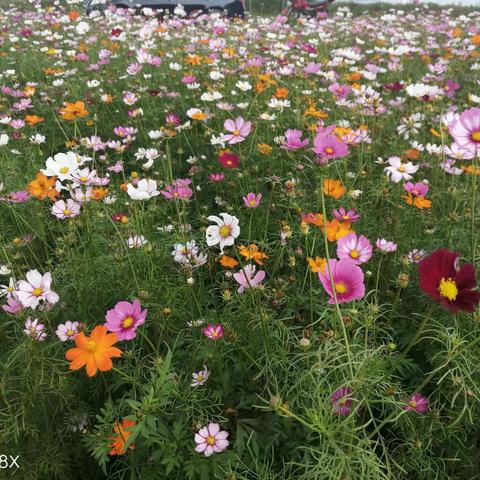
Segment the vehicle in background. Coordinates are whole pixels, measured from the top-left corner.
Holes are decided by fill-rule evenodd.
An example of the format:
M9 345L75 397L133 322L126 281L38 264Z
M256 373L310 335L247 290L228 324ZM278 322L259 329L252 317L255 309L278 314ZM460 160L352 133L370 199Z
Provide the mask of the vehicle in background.
M173 11L178 5L182 5L187 13L195 11L225 11L228 17L243 16L245 13L245 0L85 0L85 6L87 13L97 10L104 10L109 4L121 8L129 8L136 9L149 8L157 10L164 9L162 10Z

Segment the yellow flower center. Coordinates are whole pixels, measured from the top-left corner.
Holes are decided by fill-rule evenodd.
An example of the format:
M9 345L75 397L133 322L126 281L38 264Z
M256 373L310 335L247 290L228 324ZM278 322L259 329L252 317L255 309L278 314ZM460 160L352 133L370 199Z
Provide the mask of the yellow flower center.
M417 406L417 402L415 401L410 401L409 404L410 407L415 409Z
M37 297L41 296L43 292L42 288L36 287L38 288L35 288L32 292L32 294L36 297Z
M351 258L356 259L360 256L360 253L356 250L352 250L350 253Z
M257 200L253 199L249 201L249 203L251 206L255 206L256 205L256 201Z
M71 215L72 213L73 212L69 209L67 208L63 210L64 215L67 216Z
M217 337L218 336L218 332L215 330L211 332L211 336L213 337Z
M240 130L237 129L232 132L234 136L239 136L241 134Z
M211 435L207 437L207 444L211 446L215 445L215 438Z
M343 220L347 221L351 218L347 215L343 215L342 218Z
M66 335L70 337L71 336L73 336L75 332L74 331L70 329L71 330L67 330Z
M204 379L203 375L199 374L198 373L196 380L198 382L202 382Z
M61 174L65 174L69 172L69 168L65 166L63 168L62 166L59 170L59 171Z
M125 317L122 323L123 328L129 328L133 325L134 321L133 317L132 316L128 316L126 317Z
M88 179L87 177L83 176L78 179L82 182L86 182Z
M405 166L401 165L398 169L398 170L400 173L404 173L406 170Z
M333 148L329 147L326 147L325 149L325 153L330 154L334 153L334 152Z
M347 290L346 286L341 282L335 284L335 289L336 293L341 294L345 294Z
M91 353L94 353L97 347L96 343L92 340L88 340L85 345L85 350Z
M230 236L231 234L231 230L230 226L226 225L224 225L219 229L219 233L221 237L226 238Z
M476 130L478 131L474 131L471 135L471 139L475 142L480 142L480 130Z
M450 278L446 279L442 278L439 285L438 290L441 296L451 301L455 301L458 293L458 289L455 281Z

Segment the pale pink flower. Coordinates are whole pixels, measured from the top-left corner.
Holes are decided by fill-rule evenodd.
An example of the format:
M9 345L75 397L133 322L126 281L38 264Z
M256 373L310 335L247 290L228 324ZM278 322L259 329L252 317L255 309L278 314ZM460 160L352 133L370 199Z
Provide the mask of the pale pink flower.
M60 219L72 218L79 215L81 207L79 203L76 202L72 199L68 199L67 201L61 200L56 201L53 205L51 211L53 215Z
M50 289L52 279L50 271L43 275L38 272L38 270L30 270L26 275L26 280L20 280L18 284L16 294L19 300L25 308L29 307L33 309L37 308L37 307L41 301L49 302L51 304L56 304L59 300L59 296Z
M237 290L238 293L243 293L245 289L254 288L258 286L265 278L265 271L260 270L256 273L256 267L251 264L247 264L238 272L232 275L240 286Z
M362 235L359 238L355 233L351 233L337 240L337 255L339 259L348 258L352 260L357 265L368 262L372 256L372 245L366 237Z
M252 125L251 122L246 122L242 117L238 117L234 120L229 119L224 122L224 128L231 134L223 135L223 139L230 144L234 144L238 143L243 142L250 133Z
M256 194L252 192L251 192L246 195L246 196L242 197L245 205L248 208L256 208L258 207L260 203L262 198L262 193Z
M221 431L220 426L216 423L211 423L206 427L201 428L198 433L195 434L195 441L197 445L195 449L198 453L202 453L207 457L211 456L214 453L220 453L228 447L229 443L227 439L230 434L226 431Z

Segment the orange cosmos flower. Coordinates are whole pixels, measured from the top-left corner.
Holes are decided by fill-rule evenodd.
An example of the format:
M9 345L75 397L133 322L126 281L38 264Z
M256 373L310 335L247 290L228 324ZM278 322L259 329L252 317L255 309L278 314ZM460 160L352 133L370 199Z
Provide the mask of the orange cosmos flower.
M88 111L85 107L85 103L82 101L77 101L73 103L64 102L64 106L59 111L60 115L66 120L74 120L78 118L83 118L89 115Z
M47 197L53 200L60 194L55 188L56 180L57 180L55 176L51 177L48 177L41 172L38 172L35 179L29 183L27 187L27 191L33 196L41 200Z
M107 195L109 191L107 188L98 187L96 188L92 188L91 193L91 199L94 200L100 200L107 196Z
M310 257L307 258L309 265L310 268L313 273L323 273L324 269L327 264L327 260L328 259L317 256L316 255L315 259Z
M257 149L259 152L260 153L264 155L269 155L272 153L273 149L271 146L265 143L261 143L257 145Z
M220 263L223 267L230 268L234 268L238 265L238 261L233 258L226 255L223 255L221 259L220 258Z
M473 45L480 45L480 34L476 34L472 36L470 40Z
M259 265L263 265L262 260L270 258L264 253L260 252L258 246L254 244L252 244L247 247L242 245L239 249L239 253L247 260L253 260Z
M287 98L289 93L289 92L288 88L284 87L280 87L276 89L275 94L274 94L276 98Z
M126 453L126 444L129 438L132 433L132 428L136 426L136 422L132 420L123 419L121 423L116 422L114 428L113 428L115 435L111 437L110 442L111 440L110 446L111 450L108 455L122 455ZM130 449L134 449L134 444L132 443L129 447Z
M427 209L431 208L432 201L427 199L426 198L422 196L418 196L414 197L410 194L401 197L406 201L407 205L412 205L419 209Z
M326 227L327 229L327 239L332 242L338 240L343 237L353 232L349 222L341 222L335 219L327 223Z
M112 357L121 357L123 351L113 346L117 341L117 337L115 333L107 333L106 327L102 326L96 326L88 338L83 332L78 333L75 339L76 347L69 349L66 353L65 357L70 362L70 370L78 370L85 365L87 374L90 377L94 376L98 370L103 371L108 371L113 368Z
M323 183L323 192L328 196L338 199L342 197L346 192L346 190L340 180L325 179Z
M324 224L324 219L323 215L318 213L317 214L311 213L309 213L302 216L302 221L306 223L315 225L321 228Z
M38 123L40 123L44 121L44 118L36 115L26 115L25 118L26 123L30 126L34 126Z

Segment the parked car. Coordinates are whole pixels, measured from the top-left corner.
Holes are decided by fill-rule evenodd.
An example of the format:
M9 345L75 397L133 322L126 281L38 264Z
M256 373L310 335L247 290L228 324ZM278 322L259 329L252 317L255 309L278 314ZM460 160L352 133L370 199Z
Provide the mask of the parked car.
M243 16L245 12L245 0L85 0L85 7L88 13L94 10L103 10L108 4L121 8L130 8L139 9L144 8L161 9L173 11L178 4L182 5L187 13L198 10L203 11L226 11L228 17Z

